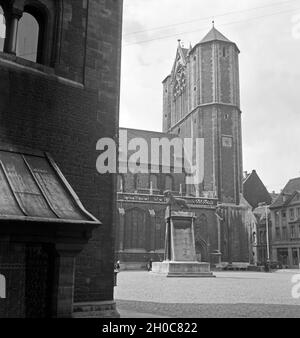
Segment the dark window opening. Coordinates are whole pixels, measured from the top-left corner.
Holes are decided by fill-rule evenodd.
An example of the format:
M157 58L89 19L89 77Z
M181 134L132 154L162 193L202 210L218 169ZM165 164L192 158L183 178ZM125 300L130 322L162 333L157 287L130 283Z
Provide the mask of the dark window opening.
M295 226L291 226L291 238L294 238L292 239L296 238L296 230Z
M276 229L276 234L275 235L277 240L280 240L281 236L280 232L280 228L278 226Z
M292 251L293 265L298 267L299 265L299 261L298 248L293 248Z
M223 57L226 57L226 49L227 48L223 47Z

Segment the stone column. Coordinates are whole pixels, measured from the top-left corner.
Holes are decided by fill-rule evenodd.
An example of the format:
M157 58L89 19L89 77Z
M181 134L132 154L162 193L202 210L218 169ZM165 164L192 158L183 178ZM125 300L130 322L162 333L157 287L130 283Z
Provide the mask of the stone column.
M293 266L293 262L292 249L290 246L288 249L288 264L290 268Z
M124 236L125 218L125 210L123 208L119 208L119 231L118 235L119 239L118 247L117 245L119 251L124 251Z
M216 214L217 222L217 247L219 255L218 258L218 262L220 265L222 261L221 250L221 223L220 216Z
M18 10L13 10L7 23L7 30L5 42L4 50L7 54L8 53L16 55L17 47L17 43L18 27L19 21L22 16L22 11Z
M149 250L150 252L154 252L156 248L155 245L155 237L156 225L155 214L155 210L151 209L150 211L149 209L150 217L150 236Z

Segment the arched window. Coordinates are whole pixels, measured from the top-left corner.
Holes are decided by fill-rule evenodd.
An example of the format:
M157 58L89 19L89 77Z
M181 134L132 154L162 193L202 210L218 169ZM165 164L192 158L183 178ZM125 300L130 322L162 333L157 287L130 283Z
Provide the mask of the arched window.
M58 19L59 15L62 10L62 1L46 0L22 0L16 1L0 0L0 51L18 56L18 57L49 66L53 66L55 62L57 54L55 47L55 43L59 37L60 28L61 23ZM21 9L24 2L25 3L24 10Z
M3 9L1 5L0 6L0 52L3 52L4 47L4 43L6 34L6 23Z
M40 35L40 27L38 22L32 14L24 12L23 15L19 21L19 24L17 40L17 46L16 55L30 61L36 62L40 62L40 55L38 56L38 51Z
M174 181L172 176L170 175L166 175L165 180L165 190L169 190L174 191Z

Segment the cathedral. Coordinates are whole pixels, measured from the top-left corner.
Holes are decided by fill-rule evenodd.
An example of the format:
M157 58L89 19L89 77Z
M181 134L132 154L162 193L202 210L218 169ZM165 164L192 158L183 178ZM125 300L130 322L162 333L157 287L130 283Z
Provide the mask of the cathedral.
M141 130L125 129L121 128L120 132L126 131L128 139L141 138L150 143L152 138L166 138L170 140L177 138L204 139L203 160L203 179L191 187L186 185L185 175L172 171L168 174L162 172L149 174L138 172L118 175L118 184L116 242L116 255L125 269L138 269L144 267L146 262L150 260L156 261L163 260L165 233L165 216L166 202L163 192L170 189L175 196L183 198L196 216L195 227L195 239L196 253L199 261L209 262L213 265L241 263L246 264L254 263L256 254L252 241L255 225L251 207L243 195L243 168L239 73L239 50L236 44L228 39L213 26L206 36L194 46L185 49L179 40L175 59L171 72L163 81L163 129L161 133ZM194 150L192 158L194 164L196 161L197 154Z

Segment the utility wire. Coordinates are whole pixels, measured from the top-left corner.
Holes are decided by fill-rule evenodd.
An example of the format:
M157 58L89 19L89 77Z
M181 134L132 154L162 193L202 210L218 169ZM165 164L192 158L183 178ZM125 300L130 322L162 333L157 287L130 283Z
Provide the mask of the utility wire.
M208 28L206 27L208 26L202 27L195 30L187 31L169 35L167 35L151 39L139 41L138 42L128 43L124 44L123 47L134 45L142 44L155 41L167 39L176 36L193 33L201 31L203 31ZM220 24L220 26L224 26L247 22L272 16L284 14L295 11L296 10L300 10L300 8L295 8L288 10L265 15L251 18L244 20L235 21L229 22L222 24Z
M295 2L299 2L299 0L289 0L291 1L287 1L275 3L268 5L256 7L251 8L243 10L229 12L220 14L215 16L203 17L197 19L186 21L181 22L169 25L161 26L156 27L148 29L132 32L125 34L122 36L126 37L142 33L159 30L175 27L183 25L211 19L212 17L217 18L226 16L234 14L242 13L252 11L254 10L268 8L286 4L290 4Z

